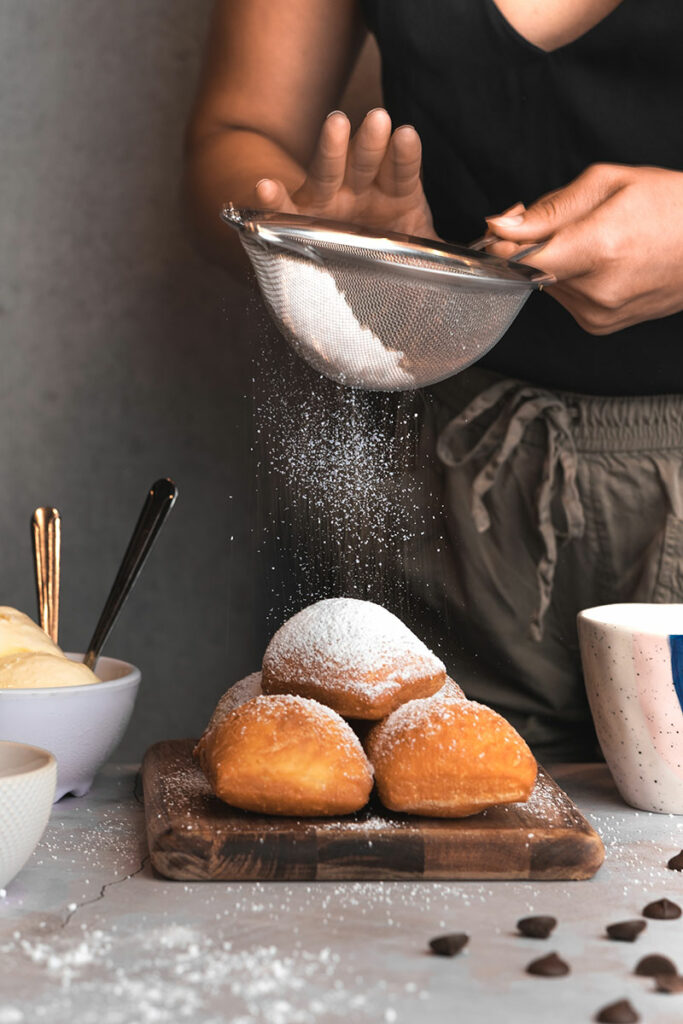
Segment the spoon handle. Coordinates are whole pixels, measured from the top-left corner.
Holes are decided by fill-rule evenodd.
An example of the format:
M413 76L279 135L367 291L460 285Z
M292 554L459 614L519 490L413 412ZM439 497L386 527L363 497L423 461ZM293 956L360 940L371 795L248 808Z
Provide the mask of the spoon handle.
M175 483L166 477L156 481L149 490L144 504L101 615L89 644L84 663L92 669L111 630L141 570L156 537L166 517L175 502L178 492Z
M54 642L58 643L60 576L61 522L60 513L56 508L41 506L34 511L31 523L39 621L41 626Z

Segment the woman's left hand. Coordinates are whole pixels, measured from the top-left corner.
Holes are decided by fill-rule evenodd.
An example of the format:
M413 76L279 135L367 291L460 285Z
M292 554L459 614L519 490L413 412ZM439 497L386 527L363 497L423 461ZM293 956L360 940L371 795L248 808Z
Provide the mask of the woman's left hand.
M487 247L489 252L508 258L532 243L545 242L543 248L522 260L555 276L558 282L547 289L573 316L583 329L595 335L608 334L642 321L663 317L683 309L683 173L659 168L600 164L591 166L570 184L544 197L519 214L487 218L490 230L503 240Z

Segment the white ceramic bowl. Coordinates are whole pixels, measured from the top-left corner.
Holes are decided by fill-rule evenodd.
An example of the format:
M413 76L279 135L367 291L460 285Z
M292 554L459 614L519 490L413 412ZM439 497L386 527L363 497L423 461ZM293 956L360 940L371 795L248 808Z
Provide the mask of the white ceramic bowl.
M9 742L0 742L0 888L4 888L23 867L41 838L48 821L54 797L57 773L56 759L48 751L21 743Z
M69 793L82 797L90 789L96 772L110 756L119 743L131 717L141 677L139 669L128 663L114 658L100 657L96 666L96 673L103 682L76 686L0 690L0 739L33 744L51 751L56 756L58 773L55 800ZM82 654L67 654L73 660L82 660Z

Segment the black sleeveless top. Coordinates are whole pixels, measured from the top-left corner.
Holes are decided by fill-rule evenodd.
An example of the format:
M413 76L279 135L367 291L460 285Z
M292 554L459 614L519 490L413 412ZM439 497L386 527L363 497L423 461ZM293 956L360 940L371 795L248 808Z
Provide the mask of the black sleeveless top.
M395 125L413 123L423 139L424 187L440 237L461 243L483 234L485 216L499 213L520 199L528 205L548 191L568 183L593 162L606 162L683 169L683 0L624 0L612 13L577 40L548 54L524 39L503 16L492 0L361 0L368 24L377 38L382 55L384 99ZM492 369L539 385L593 394L683 393L683 313L643 323L607 336L590 336L550 295L533 294L510 329L481 363Z

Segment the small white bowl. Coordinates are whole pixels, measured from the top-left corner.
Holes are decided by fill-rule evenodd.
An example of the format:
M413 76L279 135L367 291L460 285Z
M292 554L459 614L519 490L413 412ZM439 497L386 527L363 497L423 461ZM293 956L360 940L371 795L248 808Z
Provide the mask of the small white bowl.
M99 657L95 672L103 682L72 686L0 690L0 739L33 744L51 751L57 759L57 782L54 801L69 793L79 796L85 795L91 787L96 772L110 756L119 743L131 717L141 677L140 670L127 662L107 657ZM70 659L82 662L83 654L67 654Z
M0 742L0 888L4 888L18 873L27 861L42 836L49 818L55 790L57 771L56 759L47 751L30 745L14 742Z

